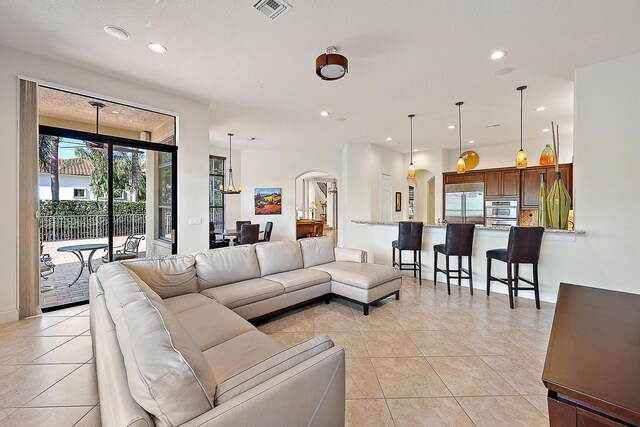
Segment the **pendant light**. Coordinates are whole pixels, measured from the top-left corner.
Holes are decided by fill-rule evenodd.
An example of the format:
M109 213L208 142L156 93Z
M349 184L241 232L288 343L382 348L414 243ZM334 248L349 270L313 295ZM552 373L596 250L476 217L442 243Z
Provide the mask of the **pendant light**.
M455 104L458 108L458 118L459 140L459 157L456 164L456 169L457 173L462 174L466 172L466 165L465 161L462 157L461 144L462 146L462 138L461 115L461 107L464 103L460 101Z
M412 160L413 146L413 119L415 116L415 114L411 114L407 116L410 118L410 163L407 177L413 179L416 175L416 171Z
M219 189L223 194L239 194L242 190L242 185L238 185L237 190L234 184L233 175L232 171L231 154L231 140L234 135L233 133L228 133L229 139L229 184L227 190L224 190L223 184L220 184Z
M103 103L96 101L89 101L89 103L92 107L96 109L96 128L95 133L99 135L99 111L105 107L106 105Z
M516 159L516 169L523 169L527 167L527 158L526 154L523 149L523 92L528 86L521 86L516 89L520 92L520 149L517 154Z

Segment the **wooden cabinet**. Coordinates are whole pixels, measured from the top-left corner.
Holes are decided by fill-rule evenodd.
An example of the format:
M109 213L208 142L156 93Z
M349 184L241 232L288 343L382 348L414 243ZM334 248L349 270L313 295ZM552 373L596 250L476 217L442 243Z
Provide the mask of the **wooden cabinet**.
M555 167L532 167L522 170L521 178L521 205L522 209L537 209L540 185L540 173L545 173L545 187L547 194L550 190L555 180ZM572 164L564 164L559 167L563 181L571 197L573 198L572 187Z
M520 174L518 170L498 170L498 171L485 172L485 198L489 199L496 198L518 198L519 194L519 186Z
M458 174L456 173L444 174L444 184L455 184L472 183L476 183L483 182L485 176L484 172L469 172L471 173Z

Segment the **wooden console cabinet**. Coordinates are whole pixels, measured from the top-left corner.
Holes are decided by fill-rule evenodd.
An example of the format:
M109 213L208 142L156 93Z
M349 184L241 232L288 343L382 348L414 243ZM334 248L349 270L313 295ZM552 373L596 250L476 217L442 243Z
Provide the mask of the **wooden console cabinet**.
M582 427L635 426L640 424L640 295L567 284L562 283L560 287L542 379L548 390L549 421L552 427L578 426Z

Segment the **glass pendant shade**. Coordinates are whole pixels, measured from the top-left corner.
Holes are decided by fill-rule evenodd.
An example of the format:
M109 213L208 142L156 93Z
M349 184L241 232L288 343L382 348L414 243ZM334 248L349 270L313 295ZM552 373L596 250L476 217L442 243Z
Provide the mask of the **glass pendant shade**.
M542 166L550 166L555 165L556 161L556 156L554 151L548 143L540 155L539 164Z
M516 168L519 169L523 169L527 167L527 158L526 154L523 149L520 149L516 157Z
M222 184L219 185L219 190L224 194L239 194L242 189L242 185L238 185L237 190L234 184L233 173L231 165L231 153L232 155L231 146L231 138L235 135L229 132L229 166L230 164L228 176L229 184L225 192Z
M457 173L462 174L466 172L466 165L465 160L461 157L459 157L456 164L456 169Z
M407 176L412 179L415 178L416 174L416 171L413 163L410 163Z

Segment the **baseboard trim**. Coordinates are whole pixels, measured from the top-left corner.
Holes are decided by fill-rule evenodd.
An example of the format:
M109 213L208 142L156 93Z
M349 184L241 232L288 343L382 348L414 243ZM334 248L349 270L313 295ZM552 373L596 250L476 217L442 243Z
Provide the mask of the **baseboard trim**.
M11 310L13 311L9 311L1 313L0 314L0 324L5 323L16 321L19 319L18 310Z

